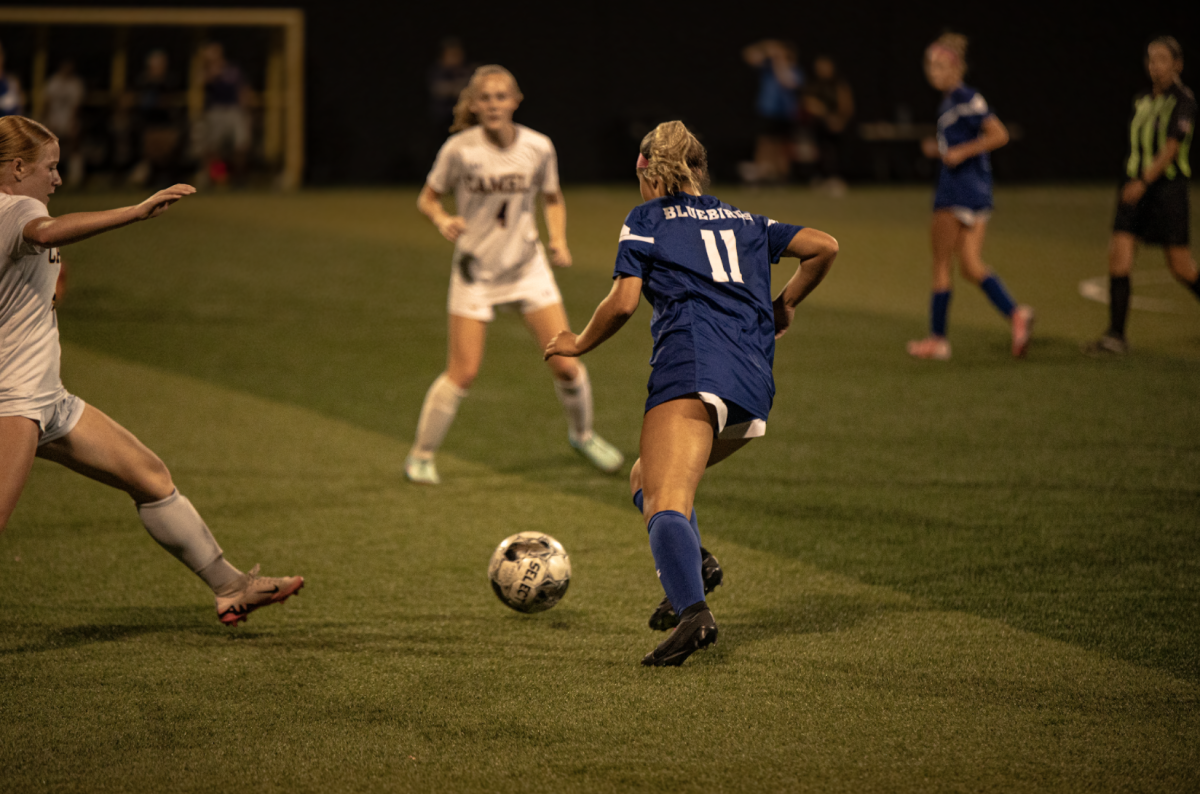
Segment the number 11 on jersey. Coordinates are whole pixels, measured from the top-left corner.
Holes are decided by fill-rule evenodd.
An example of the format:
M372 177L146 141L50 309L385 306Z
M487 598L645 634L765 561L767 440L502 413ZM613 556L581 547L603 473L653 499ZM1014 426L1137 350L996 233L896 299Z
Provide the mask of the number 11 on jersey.
M716 243L716 237L713 231L705 229L700 231L712 271L713 282L730 282L743 283L743 278L740 270L734 231L728 229L720 231L720 235L725 247L729 261L729 274L725 270Z

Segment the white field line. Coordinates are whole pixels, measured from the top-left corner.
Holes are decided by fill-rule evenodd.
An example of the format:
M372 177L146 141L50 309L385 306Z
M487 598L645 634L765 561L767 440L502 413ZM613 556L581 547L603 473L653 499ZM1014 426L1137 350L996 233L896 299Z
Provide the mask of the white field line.
M1134 295L1131 298L1131 308L1146 311L1160 313L1183 313L1184 305L1177 300L1151 298ZM1109 304L1109 297L1107 276L1098 276L1079 281L1078 290L1079 294L1086 299L1105 304ZM1160 285L1175 282L1170 273L1163 271L1140 271L1130 275L1134 286Z

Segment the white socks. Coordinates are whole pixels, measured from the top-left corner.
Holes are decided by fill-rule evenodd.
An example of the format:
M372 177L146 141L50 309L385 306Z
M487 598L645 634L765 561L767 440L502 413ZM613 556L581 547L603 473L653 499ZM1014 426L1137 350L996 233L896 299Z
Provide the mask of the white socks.
M555 389L567 419L570 439L577 442L587 441L592 436L593 410L592 390L587 370L582 363L577 362L578 371L574 381L564 381L554 378Z
M214 592L218 593L241 581L242 573L224 560L222 551L203 520L188 499L175 490L171 495L161 500L136 506L140 519L152 538L204 580Z
M436 379L427 392L419 418L415 440L410 454L417 459L430 459L441 445L456 415L460 402L467 394L467 390L458 388L449 377L443 374Z

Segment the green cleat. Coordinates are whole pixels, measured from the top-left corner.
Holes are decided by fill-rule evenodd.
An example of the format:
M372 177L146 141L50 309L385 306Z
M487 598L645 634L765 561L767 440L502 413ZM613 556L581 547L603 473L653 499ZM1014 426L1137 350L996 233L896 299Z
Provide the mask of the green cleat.
M405 460L405 476L411 482L419 484L436 485L440 484L440 478L435 463L433 459L419 459L410 455Z
M569 439L571 446L592 463L596 468L605 473L610 474L618 473L624 462L624 456L619 450L593 432L590 437L584 441Z

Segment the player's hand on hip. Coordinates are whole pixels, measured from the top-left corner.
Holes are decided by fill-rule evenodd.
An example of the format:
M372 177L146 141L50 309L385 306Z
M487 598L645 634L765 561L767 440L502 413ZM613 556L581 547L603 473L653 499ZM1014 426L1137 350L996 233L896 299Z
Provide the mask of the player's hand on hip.
M787 306L781 295L773 301L775 336L776 341L782 337L790 327L794 318L795 308Z
M1138 179L1126 183L1122 189L1121 194L1121 203L1128 205L1137 204L1145 194L1146 188L1146 183Z
M465 219L460 216L447 216L445 219L438 222L437 227L440 233L450 242L456 242L465 230L466 226Z
M543 359L547 360L554 355L558 355L568 357L576 357L580 355L577 344L577 335L570 331L566 330L559 333L549 341L545 349Z
M568 247L565 243L557 243L551 242L549 246L551 263L556 267L565 268L570 267L573 263L572 257Z
M177 184L158 192L136 206L138 221L157 217L162 214L176 201L186 196L193 194L197 191L193 186L185 184Z
M967 157L960 146L949 147L946 152L942 155L942 160L945 165L952 168L961 164Z

